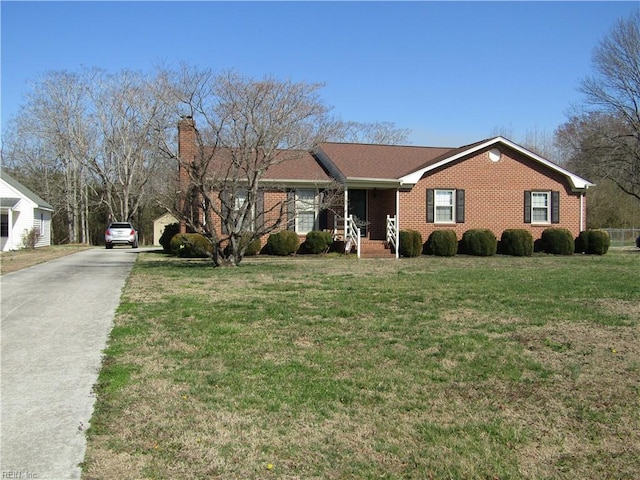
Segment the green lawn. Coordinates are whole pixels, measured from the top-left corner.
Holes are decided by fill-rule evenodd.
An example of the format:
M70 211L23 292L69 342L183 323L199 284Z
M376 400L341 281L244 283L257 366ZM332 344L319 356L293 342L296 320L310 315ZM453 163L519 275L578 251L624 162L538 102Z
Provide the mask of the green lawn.
M640 251L611 251L605 256L472 257L360 260L344 257L248 258L239 268L213 269L206 261L169 258L157 253L141 253L126 286L100 376L83 472L83 479L374 479L517 479L632 479L640 472Z

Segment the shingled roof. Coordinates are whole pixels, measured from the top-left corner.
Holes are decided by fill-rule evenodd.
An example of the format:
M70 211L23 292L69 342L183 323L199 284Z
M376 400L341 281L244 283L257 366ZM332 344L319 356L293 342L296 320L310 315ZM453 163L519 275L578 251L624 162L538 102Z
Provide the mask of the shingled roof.
M320 145L314 152L318 158L330 172L343 181L347 179L398 179L455 150L454 148L364 144L344 143L332 143L328 142Z
M3 180L14 189L34 203L40 209L53 211L54 207L16 180L3 170L0 170L0 177ZM3 201L3 207L9 207L14 208L16 201L13 205L9 205L9 201L6 206Z
M362 188L393 187L411 188L428 172L443 167L486 149L500 147L515 150L536 162L567 177L574 190L583 190L594 185L587 180L503 137L494 137L459 147L433 147L326 142L319 145L311 152L299 150L282 150L277 153L283 160L271 164L260 180L270 183L295 184L320 184L335 181L352 185L358 185ZM213 156L213 150L207 149L207 154L213 157L209 167L214 171L223 172L232 152L227 148L218 148Z
M313 153L329 174L341 182L380 182L409 186L415 184L426 172L439 168L485 149L501 145L519 152L550 169L567 177L574 189L581 190L593 186L593 184L558 165L502 137L494 137L456 148L342 143L322 143Z

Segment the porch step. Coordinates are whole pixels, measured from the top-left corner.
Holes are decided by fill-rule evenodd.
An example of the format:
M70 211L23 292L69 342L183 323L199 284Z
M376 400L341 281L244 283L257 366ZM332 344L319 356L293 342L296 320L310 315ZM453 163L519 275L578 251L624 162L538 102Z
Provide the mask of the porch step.
M386 241L368 240L361 240L361 258L395 258L395 252L391 249Z

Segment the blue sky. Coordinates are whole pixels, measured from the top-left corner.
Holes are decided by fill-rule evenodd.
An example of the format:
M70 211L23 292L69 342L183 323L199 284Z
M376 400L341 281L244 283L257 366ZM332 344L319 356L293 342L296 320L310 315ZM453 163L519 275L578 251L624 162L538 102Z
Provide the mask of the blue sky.
M568 109L582 98L577 90L580 80L592 72L591 55L594 47L619 19L640 8L638 2L210 2L1 2L1 62L2 126L16 114L32 79L50 70L77 70L82 66L103 68L111 72L126 69L149 71L159 62L175 64L181 61L218 70L233 69L244 75L259 77L269 74L279 78L326 84L320 95L341 119L364 122L387 121L412 130L409 141L417 145L458 146L488 137L499 127L507 128L515 141L530 131L551 132L566 120Z

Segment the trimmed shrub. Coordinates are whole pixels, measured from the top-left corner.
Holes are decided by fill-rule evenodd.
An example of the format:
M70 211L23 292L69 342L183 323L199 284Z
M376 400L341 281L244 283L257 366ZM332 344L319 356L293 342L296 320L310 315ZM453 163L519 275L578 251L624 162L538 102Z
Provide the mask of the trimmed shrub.
M213 248L211 244L203 235L196 233L177 233L171 240L171 253L182 258L205 258L209 256L213 253Z
M534 249L534 242L532 234L528 230L520 229L506 229L501 236L501 253L514 256L532 256Z
M333 243L333 237L330 232L318 231L312 231L307 233L305 242L303 243L304 251L311 254L315 254L326 253L330 248Z
M255 256L259 254L261 250L262 246L260 238L258 238L250 242L245 251L244 255L247 256Z
M293 231L289 230L283 230L277 233L272 234L268 237L267 244L269 253L280 256L287 256L296 253L300 244L299 236Z
M458 248L458 240L455 231L448 229L442 230L434 230L429 236L427 241L424 246L424 252L430 255L449 257L456 255Z
M416 257L421 255L423 246L422 237L419 232L413 230L399 231L399 248L398 253L403 257Z
M543 250L547 253L561 255L573 255L575 248L575 242L573 236L570 231L564 228L552 227L544 230L541 237Z
M240 242L240 248L246 247L243 256L254 256L258 254L261 250L262 246L260 239L251 240L253 236L253 232L247 232L241 235ZM224 250L224 254L228 256L231 254L231 248L230 244L227 244Z
M179 233L180 226L179 223L173 223L165 226L162 234L159 240L160 245L162 246L165 253L171 253L171 241L174 236Z
M586 231L581 231L579 235L575 240L575 242L574 247L575 245L574 253L584 253L587 251L588 247L588 231L584 230Z
M599 255L603 255L607 253L610 245L610 238L608 232L601 230L587 230L581 232L575 242L575 252Z
M462 243L464 253L477 256L491 256L497 254L497 239L491 230L485 229L470 229L463 234Z

